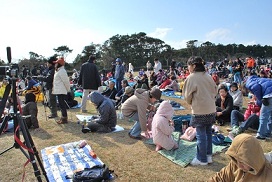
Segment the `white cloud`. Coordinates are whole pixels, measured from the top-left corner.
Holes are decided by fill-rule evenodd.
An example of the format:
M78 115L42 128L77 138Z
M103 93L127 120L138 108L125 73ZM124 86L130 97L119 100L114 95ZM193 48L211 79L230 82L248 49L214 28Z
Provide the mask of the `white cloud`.
M219 29L216 29L206 34L206 37L207 41L214 42L219 42L223 43L226 42L230 42L231 38L230 36L231 32L229 29L217 28Z
M248 42L242 43L244 46L253 45L257 45L256 41L254 40Z
M160 39L164 39L168 33L168 32L172 30L172 28L155 28L157 29L153 32L147 34L147 36L148 36Z

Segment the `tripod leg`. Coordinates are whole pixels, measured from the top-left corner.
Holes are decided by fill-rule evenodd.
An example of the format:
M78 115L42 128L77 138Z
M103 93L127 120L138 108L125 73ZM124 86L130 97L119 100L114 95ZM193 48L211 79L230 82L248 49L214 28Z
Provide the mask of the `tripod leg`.
M27 127L25 121L23 121L21 117L18 114L15 119L17 119L18 122L23 135L24 141L25 139L25 145L26 145L28 149L32 149L33 151L28 150L29 158L34 170L34 175L36 176L37 180L37 181L41 182L42 181L41 176L41 174L37 164L35 158L36 157L40 166L43 171L47 181L48 181L48 179L45 172L44 168L38 155L37 156L37 152L36 148L34 149L34 144ZM35 156L35 152L34 150L36 150L36 154Z
M41 169L43 174L45 177L47 181L49 181L47 177L45 169L41 160L39 156L39 153L36 148L33 140L27 127L25 122L24 121L23 119L22 121L25 126L26 130L26 132L27 136L31 145L35 156Z

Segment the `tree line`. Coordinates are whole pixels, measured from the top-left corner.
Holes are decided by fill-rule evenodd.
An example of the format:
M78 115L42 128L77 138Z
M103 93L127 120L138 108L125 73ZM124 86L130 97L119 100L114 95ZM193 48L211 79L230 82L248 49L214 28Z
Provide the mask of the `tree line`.
M97 58L97 64L99 68L108 70L111 69L111 65L118 56L128 65L128 63L132 63L135 68L145 68L146 63L148 60L153 63L154 58L158 58L164 66L168 66L172 60L185 64L190 56L201 56L206 61L220 61L226 59L224 58L232 59L236 57L244 58L249 56L263 58L272 58L272 47L268 45L262 46L258 44L256 45L230 44L226 45L220 44L215 44L209 41L201 43L197 40L191 40L186 43L186 48L178 49L174 49L163 41L159 39L148 36L143 32L127 35L120 35L118 34L111 37L102 44L97 44L91 43L83 48L82 52L77 55L73 63L66 64L66 69L70 69L74 68L79 69L82 63L86 61L90 55L95 55ZM27 59L19 60L19 66L25 65L34 66L33 63L37 65L45 63L48 58L33 52L29 52L30 57ZM64 45L53 49L55 52L55 56L66 56L74 50Z

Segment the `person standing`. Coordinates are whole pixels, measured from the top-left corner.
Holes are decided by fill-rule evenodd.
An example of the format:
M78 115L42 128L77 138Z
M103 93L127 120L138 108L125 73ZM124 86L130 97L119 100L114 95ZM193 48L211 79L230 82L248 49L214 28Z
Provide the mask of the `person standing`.
M272 113L272 80L268 78L260 78L256 76L251 76L247 79L246 84L246 88L252 93L256 96L258 106L261 106L259 121L259 126L256 137L257 139L264 140L271 137L272 125L271 127Z
M152 67L152 65L149 60L148 60L146 64L147 69L148 73L151 69Z
M50 57L47 62L48 71L46 76L45 77L41 77L41 80L45 82L46 96L48 96L48 102L51 114L51 115L48 116L48 118L54 118L58 116L57 113L57 108L56 95L54 95L52 94L53 82L55 71L55 65L54 61L56 61L56 57Z
M153 66L155 74L157 74L159 71L160 70L162 69L162 65L160 61L159 62L158 58L155 58L154 61L154 68Z
M69 78L66 71L64 67L65 63L63 56L56 61L52 62L55 63L55 72L53 82L53 87L52 94L56 95L58 99L58 101L62 116L59 121L56 122L59 124L63 124L68 123L67 111L66 106L65 100L67 96L67 93L70 92L70 85Z
M125 72L124 65L123 67L122 62L120 58L117 58L116 61L115 76L116 82L116 86L117 92L122 89L121 82L124 78Z
M187 63L190 74L185 81L183 89L183 92L185 100L191 106L192 110L192 116L191 120L190 125L196 128L197 148L197 152L196 156L191 163L191 165L207 165L208 163L212 163L212 126L215 121L216 114L215 99L217 92L217 87L211 76L205 72L204 60L200 57L190 57Z
M83 92L81 104L81 110L84 114L85 113L87 112L86 108L86 104L88 97L88 96L91 91L96 91L99 89L97 88L101 86L101 81L98 70L97 66L93 63L95 63L95 57L91 55L88 61L82 64L78 80L78 85L81 85L83 88Z

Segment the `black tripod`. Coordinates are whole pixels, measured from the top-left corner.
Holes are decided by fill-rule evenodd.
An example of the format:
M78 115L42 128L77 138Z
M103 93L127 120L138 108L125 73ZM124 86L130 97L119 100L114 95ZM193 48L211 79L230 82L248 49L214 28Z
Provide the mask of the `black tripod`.
M7 149L0 153L0 155L1 155L10 150L13 148L20 149L24 155L25 155L28 160L32 164L35 176L38 179L36 180L40 182L42 181L41 174L39 167L40 167L44 176L47 182L48 181L49 181L45 170L42 162L40 158L37 150L35 146L32 138L30 134L27 126L25 122L25 117L21 116L17 111L18 111L17 107L18 103L16 92L16 80L17 80L14 75L12 78L9 78L9 83L6 87L3 98L0 104L0 113L3 113L8 97L12 87L12 92L13 106L14 112L5 117L0 128L0 135L1 135L7 125L9 120L13 118L14 128L14 138L15 138L13 146ZM22 132L22 137L23 135L24 142L20 142L20 131ZM27 151L23 150L26 149Z

